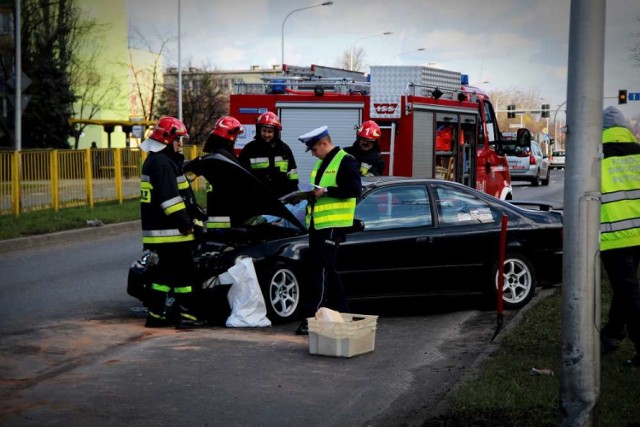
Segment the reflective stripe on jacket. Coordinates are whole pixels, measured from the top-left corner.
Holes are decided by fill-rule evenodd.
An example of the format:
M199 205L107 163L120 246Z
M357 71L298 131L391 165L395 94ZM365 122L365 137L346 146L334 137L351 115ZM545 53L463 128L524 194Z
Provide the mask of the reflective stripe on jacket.
M626 127L613 127L603 131L603 151L604 157L602 161L600 250L607 250L640 245L640 145L632 133Z
M141 180L141 208L142 240L143 244L165 244L187 242L195 240L194 233L182 234L179 230L185 230L192 226L192 219L188 213L187 204L190 199L189 195L191 191L189 182L176 162L163 152L149 154L143 165Z
M311 222L311 217L313 217L314 228L318 230L321 229L337 227L349 227L353 225L356 203L356 198L348 198L344 199L325 196L317 199L314 204L309 206L306 218L307 227ZM340 150L334 157L329 164L322 175L319 185L325 188L337 186L337 176L338 170L343 159L347 154L344 150ZM322 162L320 159L315 166L311 173L311 183L315 183L315 178Z

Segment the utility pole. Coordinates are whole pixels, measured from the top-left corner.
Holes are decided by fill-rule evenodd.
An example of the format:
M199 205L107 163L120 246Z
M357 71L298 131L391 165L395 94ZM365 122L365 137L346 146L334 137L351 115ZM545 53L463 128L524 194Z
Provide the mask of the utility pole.
M598 333L600 322L600 268L599 243L601 159L604 59L606 0L571 0L568 69L569 77L567 95L567 146L564 201L564 220L562 322L560 401L560 426L596 426L595 414L600 392L600 359Z
M17 151L21 151L21 141L22 137L21 128L22 102L22 86L21 51L21 0L15 0L15 9L14 13L15 23L14 27L15 49L15 81L14 124L14 149Z

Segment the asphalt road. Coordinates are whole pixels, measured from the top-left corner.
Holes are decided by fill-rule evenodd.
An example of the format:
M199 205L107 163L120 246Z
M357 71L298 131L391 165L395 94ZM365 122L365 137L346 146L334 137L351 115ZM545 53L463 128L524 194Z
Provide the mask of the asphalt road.
M105 230L90 233L88 240L74 232L49 241L48 246L4 253L0 259L2 298L0 302L0 424L16 426L64 425L69 426L153 425L314 426L355 426L418 425L447 408L449 391L471 371L475 363L495 349L500 341L489 343L495 327L495 314L480 309L474 299L429 300L372 306L352 306L354 313L380 314L373 352L348 359L309 355L308 338L294 335L297 324L285 324L262 329L236 329L217 327L185 332L144 329L143 319L136 315L137 302L125 293L127 267L141 251L137 232Z

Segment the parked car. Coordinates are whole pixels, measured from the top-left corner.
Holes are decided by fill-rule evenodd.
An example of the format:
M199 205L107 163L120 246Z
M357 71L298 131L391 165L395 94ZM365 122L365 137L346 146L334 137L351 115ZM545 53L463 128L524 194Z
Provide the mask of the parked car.
M533 186L537 186L541 184L548 185L550 178L550 164L548 156L544 155L537 141L531 140L529 146L523 146L515 145L506 152L509 165L510 175L512 181L529 181Z
M559 169L563 169L565 165L565 151L561 150L563 151L554 151L552 154L550 161L550 166L553 170L553 168Z
M498 281L501 222L504 214L508 219L504 268L504 307L510 309L521 308L532 298L537 285L560 283L562 266L562 215L559 211L526 209L457 183L443 180L389 177L362 178L363 191L356 208L356 223L363 223L365 228L356 226L339 249L338 266L348 297L353 300L386 297L406 297L461 294L484 294L495 299ZM225 185L233 199L232 228L217 231L201 244L196 260L200 282L211 284L241 257L252 257L266 302L269 317L274 323L298 318L309 281L308 233L303 221L305 201L287 207L245 169L219 155L193 160L185 169L202 175L213 185ZM143 275L130 273L129 287L140 289L145 281ZM221 199L218 203L231 203Z

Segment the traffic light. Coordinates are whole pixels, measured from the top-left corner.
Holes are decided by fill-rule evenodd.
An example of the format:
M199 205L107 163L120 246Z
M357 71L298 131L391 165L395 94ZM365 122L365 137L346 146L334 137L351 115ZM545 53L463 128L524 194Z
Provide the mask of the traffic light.
M618 104L627 104L627 90L619 90L618 97Z
M548 104L542 104L541 107L541 117L544 118L548 118L549 116L549 111L550 105Z
M508 105L507 108L508 112L507 113L507 118L515 118L516 116L514 109L515 111L515 105Z

